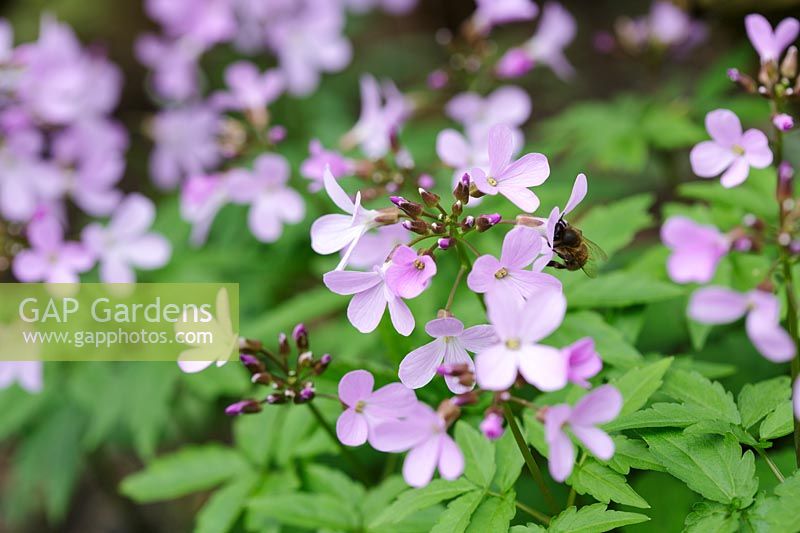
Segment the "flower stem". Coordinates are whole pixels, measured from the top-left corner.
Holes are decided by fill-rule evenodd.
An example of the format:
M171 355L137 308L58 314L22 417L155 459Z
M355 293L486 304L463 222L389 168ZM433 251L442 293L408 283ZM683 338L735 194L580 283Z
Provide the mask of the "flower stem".
M780 483L783 483L785 479L779 468L777 466L762 448L756 447L757 452L767 464L773 473Z
M340 447L343 455L355 470L359 478L364 484L369 485L369 477L363 465L358 460L351 450L339 441L334 430L315 405L311 402L306 402L307 405L318 422L335 443Z
M462 264L459 269L458 273L451 289L446 303L445 310L448 311L451 309L457 289L467 269L465 265Z
M559 513L559 508L552 494L546 484L543 476L522 434L509 404L504 402L504 412L507 423L512 432L518 447L532 476L542 492L548 506L553 513Z
M545 525L549 525L550 521L550 517L543 513L516 500L515 503L516 507L525 512L537 520L541 523ZM501 498L504 496L496 492L491 491L487 491L487 494L496 497Z

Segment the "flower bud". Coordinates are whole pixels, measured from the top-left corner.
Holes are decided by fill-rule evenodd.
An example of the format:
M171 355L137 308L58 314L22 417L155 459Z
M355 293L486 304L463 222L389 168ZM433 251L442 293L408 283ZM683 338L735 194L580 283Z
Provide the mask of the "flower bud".
M795 45L789 47L785 56L781 64L780 71L782 76L789 79L793 79L797 75L798 69L798 49Z
M255 400L249 399L247 400L243 400L230 405L225 410L225 414L229 416L235 416L243 414L254 413L260 412L262 409L260 403Z
M402 222L402 226L406 229L415 233L422 235L428 234L429 228L427 223L421 220L406 220Z
M794 126L793 118L790 115L783 113L777 114L772 118L772 122L776 129L783 131L787 131L791 130Z
M775 60L771 60L762 64L758 77L759 82L767 88L772 88L779 79L778 66Z
M430 89L435 90L440 90L446 87L449 81L448 73L441 69L438 69L433 71L428 75L427 80L427 84Z
M446 229L444 225L439 222L433 222L430 226L433 233L440 234L441 234L445 233Z
M475 391L470 391L456 396L451 400L455 405L460 406L475 404L479 399L479 394Z
M308 334L304 324L300 323L295 326L292 335L297 347L298 351L304 351L308 350L309 345Z
M746 236L742 236L735 239L731 246L733 250L741 252L750 252L753 248L753 243L752 239Z
M464 173L460 180L456 185L453 191L453 196L459 201L465 204L469 202L470 186L470 177L468 173Z
M493 214L487 214L481 215L477 218L476 223L477 230L480 232L486 231L497 224L501 221L501 215L495 213Z
M457 403L450 399L445 399L438 405L437 411L439 414L445 421L448 426L454 422L460 415L461 410Z
M274 383L272 375L268 372L264 371L262 372L254 373L251 377L251 382L254 384L266 385L270 385Z
M296 397L294 399L294 404L300 404L305 403L312 400L315 396L315 390L312 383L307 382Z
M451 206L451 211L453 215L457 217L461 215L463 211L463 205L462 201L458 200Z
M397 223L399 219L400 213L397 208L385 208L378 210L378 214L375 218L375 222L380 225L389 225Z
M439 238L437 241L437 245L439 249L443 250L447 250L452 247L454 241L452 238L448 237L443 237L445 238Z
M240 337L239 340L239 350L242 351L256 352L262 349L263 345L261 341L257 340Z
M269 405L275 405L282 404L286 402L286 396L281 393L272 393L267 396L265 400Z
M435 186L435 181L431 175L425 173L420 175L417 181L417 186L428 189Z
M272 127L268 130L267 136L268 140L271 144L276 145L280 143L286 139L287 135L287 131L285 127L281 125L277 125Z
M332 357L327 353L322 355L322 357L314 364L313 371L314 375L319 375L325 372L325 371L332 361Z
M288 355L291 351L287 336L282 331L278 336L279 350L280 355Z
M793 184L794 170L791 164L787 161L782 161L778 166L778 179L777 198L779 203L782 204L787 200L793 198Z
M404 200L397 204L402 211L412 218L416 219L424 210L422 205L414 202Z
M421 187L417 190L426 206L430 207L434 207L439 204L440 198L436 193L432 193Z
M251 374L254 374L265 371L265 367L259 359L253 355L245 353L241 353L240 356L240 360Z
M470 215L469 215L462 221L461 226L463 230L471 230L475 225L475 220L474 216Z
M312 352L308 351L304 351L298 356L297 363L299 368L310 366L313 362L313 356Z
M757 92L757 85L755 81L749 76L745 74L740 73L738 69L732 68L728 69L727 73L730 80L736 83L741 87L748 93L753 93Z
M496 440L503 436L504 431L503 422L503 417L494 411L489 411L481 423L479 424L479 428L486 438L490 440Z

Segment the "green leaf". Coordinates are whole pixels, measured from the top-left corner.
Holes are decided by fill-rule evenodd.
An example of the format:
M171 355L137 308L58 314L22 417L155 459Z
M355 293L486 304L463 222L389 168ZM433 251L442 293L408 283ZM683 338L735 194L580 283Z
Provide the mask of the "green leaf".
M649 211L654 199L652 194L641 194L633 196L608 204L593 207L589 213L577 222L578 226L583 229L585 235L601 247L609 257L632 242L637 233L653 224L653 218ZM621 220L625 220L624 224L619 224Z
M0 410L3 414L0 418L0 440L3 440L19 431L22 427L34 418L46 404L48 399L47 390L37 394L32 394L24 390L18 386L12 386L0 391Z
M473 483L465 479L461 478L454 481L449 481L442 479L436 479L423 488L415 489L410 489L403 493L375 519L369 525L370 529L385 524L396 523L413 513L444 501L452 499L477 488Z
M577 279L564 286L564 292L570 305L570 309L586 309L626 307L672 299L684 294L685 290L673 283L656 280L639 274L619 271L601 275L594 279L586 277Z
M465 462L464 477L481 487L488 488L495 473L494 451L491 442L487 439L475 428L463 421L458 421L455 427L455 440L464 455Z
M612 437L615 444L615 450L614 455L611 460L607 463L612 469L624 475L628 474L631 468L642 470L665 471L664 467L656 461L643 441L636 439L631 439L621 435L616 435Z
M642 356L623 336L617 329L606 323L599 314L590 311L568 312L562 325L551 335L545 340L546 344L559 347L563 347L585 337L592 337L595 341L596 349L603 359L604 363L625 369L635 366L642 361Z
M646 110L642 119L641 127L644 134L652 145L662 149L671 150L678 148L683 148L691 146L704 138L705 133L704 129L693 122L688 115L688 107L674 104L670 105L656 104Z
M510 528L509 533L545 533L547 530L543 527L537 524L529 523L525 525L517 525Z
M670 474L686 483L688 487L708 499L740 508L750 505L758 488L753 454L749 451L742 455L741 448L737 440L731 435L687 435L677 431L667 430L644 435L652 454L666 469Z
M739 521L740 513L736 511L732 512L729 508L719 503L707 502L701 502L694 505L692 514L687 515L684 525L684 533L705 533L709 532L722 533L733 533L739 530Z
M440 516L430 533L461 533L465 531L469 524L473 513L483 499L484 493L478 490L474 490L466 493L453 500L448 504L447 508Z
M622 526L640 523L648 521L650 517L637 513L623 512L611 510L607 510L607 505L600 503L584 506L578 511L575 506L569 507L557 516L553 518L547 531L554 533L602 533Z
M284 492L253 498L248 502L248 512L253 515L253 519L272 519L289 526L319 530L356 530L360 524L360 517L356 509L340 498L322 494L312 494L300 492L288 493Z
M258 475L246 475L216 491L201 508L196 517L194 533L226 533L233 527L244 508L247 500L258 480Z
M133 474L124 479L120 486L121 493L140 503L144 503L172 499L191 493L211 488L249 470L249 466L239 453L232 449L213 444L202 446L187 446L172 454L155 459L143 470Z
M624 399L621 416L634 412L644 406L650 397L662 385L662 378L672 362L672 358L665 358L645 366L632 369L611 382L620 391Z
M287 413L286 409L266 409L257 416L241 416L236 418L233 423L234 438L236 445L251 462L258 466L265 466L275 451L280 433L277 429L282 425Z
M674 369L666 375L662 391L676 400L682 401L690 405L702 407L708 411L716 413L716 418L734 424L740 424L740 416L732 395L728 392L717 382L712 382L697 372Z
M590 458L582 465L578 465L567 481L579 494L589 494L599 501L606 503L613 501L622 504L640 508L650 508L649 504L627 483L624 476Z
M504 493L513 487L517 479L520 475L524 460L516 444L515 440L511 431L506 431L502 437L495 444L495 462L497 467L492 484L500 493Z
M361 503L361 508L362 514L366 523L372 523L377 516L400 494L408 489L408 486L400 475L393 475L388 477L378 485L370 489Z
M747 186L732 188L724 188L716 181L695 181L682 184L678 187L679 195L688 198L707 201L719 205L741 208L744 212L752 213L762 218L772 219L775 215L774 199L765 195L755 194L751 187Z
M315 464L310 464L305 468L306 480L310 492L326 494L343 499L356 506L363 501L366 491L362 485L352 480L346 475L340 471L326 466Z
M775 439L792 433L794 429L794 416L791 401L784 401L781 405L776 408L773 412L764 419L759 429L759 435L761 439Z
M791 386L789 377L783 376L753 384L747 384L742 387L738 397L738 404L743 427L748 428L753 425L772 412L782 403L789 399L791 395Z
M800 471L797 471L776 487L772 496L764 497L760 496L755 505L746 511L746 519L756 533L770 533L774 532L787 533L795 533L800 531L800 514L797 506L800 499Z
M516 505L515 507L516 493L512 490L500 497L491 496L483 500L473 514L466 530L465 531L473 533L479 533L507 531L511 520L516 514Z
M135 362L127 365L124 369L125 377L121 382L127 386L119 393L126 399L126 408L122 411L124 420L134 440L135 448L141 457L150 458L155 455L156 447L163 431L172 418L170 401L175 389L174 385L179 375L177 367L173 364L162 362Z
M624 415L605 425L605 429L615 431L639 428L682 427L687 427L699 422L716 418L714 413L698 406L674 403L656 403L645 409Z

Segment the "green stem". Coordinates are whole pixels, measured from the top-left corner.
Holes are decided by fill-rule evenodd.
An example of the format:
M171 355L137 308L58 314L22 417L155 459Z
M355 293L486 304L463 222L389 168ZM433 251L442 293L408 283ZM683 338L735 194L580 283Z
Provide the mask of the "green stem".
M773 473L780 483L783 483L785 479L783 475L777 466L761 447L755 447L756 451L767 464Z
M446 303L445 310L448 311L451 309L457 289L467 269L465 265L462 264L459 270L455 280L451 289Z
M559 513L559 508L552 494L546 484L543 476L522 434L509 404L503 403L505 417L508 425L511 430L517 445L523 457L528 469L541 491L549 507L553 513Z
M340 447L343 455L357 473L358 476L364 484L369 484L369 477L366 470L349 448L342 444L338 438L334 430L321 413L312 401L306 403L314 416L318 422L335 443Z
M516 507L524 511L544 525L549 525L550 521L550 517L543 513L518 501L515 502ZM487 491L487 494L493 496L500 498L503 498L503 495L496 492L491 491Z

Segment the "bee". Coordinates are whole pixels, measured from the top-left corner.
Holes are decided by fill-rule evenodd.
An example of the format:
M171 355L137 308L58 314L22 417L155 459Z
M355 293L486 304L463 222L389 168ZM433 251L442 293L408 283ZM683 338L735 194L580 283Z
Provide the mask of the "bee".
M598 262L604 262L608 259L604 251L595 243L584 236L581 230L571 225L561 217L556 224L553 239L553 250L563 262L551 261L548 266L571 271L583 270L586 275L592 278L597 277Z

